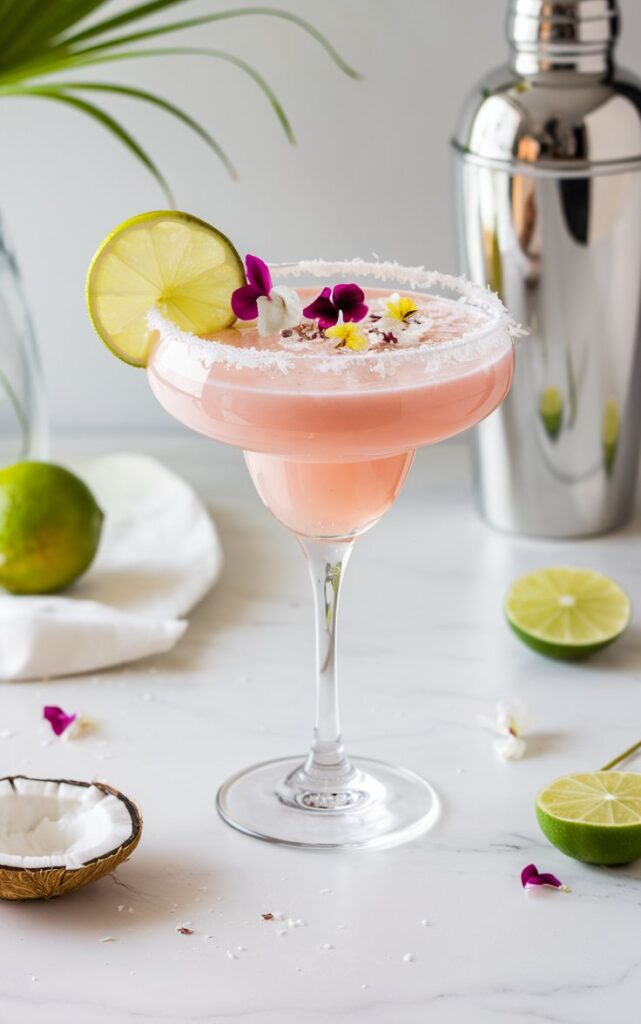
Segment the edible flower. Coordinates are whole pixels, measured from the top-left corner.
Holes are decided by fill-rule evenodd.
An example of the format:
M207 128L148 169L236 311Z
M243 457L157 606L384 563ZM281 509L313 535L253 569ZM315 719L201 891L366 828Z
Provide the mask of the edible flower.
M57 706L45 706L43 709L43 718L50 723L52 730L57 737L61 735L77 720L77 712L69 715L64 712L63 709Z
M561 882L556 876L550 873L540 873L534 864L529 864L521 871L521 883L523 888L548 886L559 889L565 892L570 892L569 887Z
M339 340L336 347L342 347L357 351L361 351L368 348L368 341L364 334L352 323L340 323L329 328L324 332L326 337Z
M406 296L401 296L396 292L385 302L385 317L404 323L406 323L414 313L418 312L418 307L412 299Z
M249 283L237 289L231 295L231 308L239 320L257 320L258 333L265 337L293 327L301 321L301 305L299 297L293 289L283 286L273 286L270 272L266 263L254 255L248 254L245 260L246 276Z
M326 286L315 300L303 309L303 315L309 319L318 320L318 327L323 331L337 324L341 318L343 322L357 322L362 320L367 316L368 307L364 302L364 292L356 283L337 284L333 289Z
M496 717L492 719L482 716L477 717L479 724L498 735L493 745L496 753L502 760L514 760L522 758L526 750L526 743L522 737L530 723L530 715L525 705L519 701L508 702L501 701L496 704Z

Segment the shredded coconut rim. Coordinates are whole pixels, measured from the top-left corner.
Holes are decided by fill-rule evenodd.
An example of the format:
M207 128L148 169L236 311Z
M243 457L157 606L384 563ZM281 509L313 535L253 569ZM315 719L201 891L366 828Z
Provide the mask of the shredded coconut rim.
M485 315L487 321L453 339L432 342L423 346L359 352L341 351L339 357L326 351L282 349L262 349L255 346L236 346L214 338L201 337L181 329L156 308L147 313L148 329L159 332L160 342L179 342L188 350L184 353L199 357L202 366L222 363L239 368L262 368L286 372L303 361L312 362L317 370L339 372L349 366L370 364L380 372L384 372L385 364L399 365L402 360L422 358L453 352L468 346L483 355L483 341L496 339L497 334L507 332L513 339L526 333L510 316L500 299L495 293L464 278L426 269L422 266L410 267L387 261L368 262L358 259L331 261L316 259L284 264L268 264L274 280L290 279L305 276L327 279L336 276L368 277L384 285L402 285L417 293L428 294L437 287L456 293L459 302Z

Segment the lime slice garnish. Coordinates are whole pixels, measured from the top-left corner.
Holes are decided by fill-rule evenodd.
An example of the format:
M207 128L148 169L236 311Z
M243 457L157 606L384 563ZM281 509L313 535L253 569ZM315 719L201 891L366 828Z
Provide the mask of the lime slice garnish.
M641 774L622 771L598 771L570 775L559 778L543 789L536 798L536 813L541 829L549 840L564 853L582 861L598 864L620 864L627 863L641 856Z
M145 366L152 338L145 319L150 309L156 308L183 330L199 335L220 331L235 321L230 302L232 292L246 282L240 257L229 240L213 227L185 213L170 211L144 213L123 222L102 242L90 265L86 286L87 305L93 326L104 343L122 360L134 366Z
M549 386L541 393L539 404L539 412L544 426L548 435L551 439L555 439L558 435L561 428L563 416L563 400L560 392L555 386Z
M520 639L539 653L562 659L576 659L587 656L615 640L627 628L631 613L631 604L626 594L614 581L599 573L586 569L566 567L559 567L540 570L517 579L509 590L505 604L505 612L510 626Z

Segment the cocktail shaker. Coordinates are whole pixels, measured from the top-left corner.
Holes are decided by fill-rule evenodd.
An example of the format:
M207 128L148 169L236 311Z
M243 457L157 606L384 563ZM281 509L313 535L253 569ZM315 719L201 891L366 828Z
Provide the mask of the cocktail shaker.
M461 268L473 280L497 291L512 315L530 334L519 342L514 383L506 402L477 429L474 442L477 492L482 512L491 525L504 530L540 537L578 537L607 531L621 525L631 513L641 438L641 82L614 66L613 52L620 25L616 0L511 0L508 15L509 64L490 74L469 98L454 139Z

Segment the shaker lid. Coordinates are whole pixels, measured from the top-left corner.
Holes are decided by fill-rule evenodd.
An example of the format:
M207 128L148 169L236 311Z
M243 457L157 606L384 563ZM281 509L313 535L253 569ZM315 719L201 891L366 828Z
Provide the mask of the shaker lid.
M616 0L541 0L512 0L508 14L507 37L513 48L522 52L533 51L557 59L579 46L584 54L591 50L602 52L604 48L612 46L619 33L619 15Z
M615 173L641 163L641 83L629 73L613 69L612 49L620 27L616 0L511 0L506 30L511 49L510 64L490 74L469 97L456 133L453 147L469 159L493 164L520 165L531 174L581 176L596 168L601 173Z

